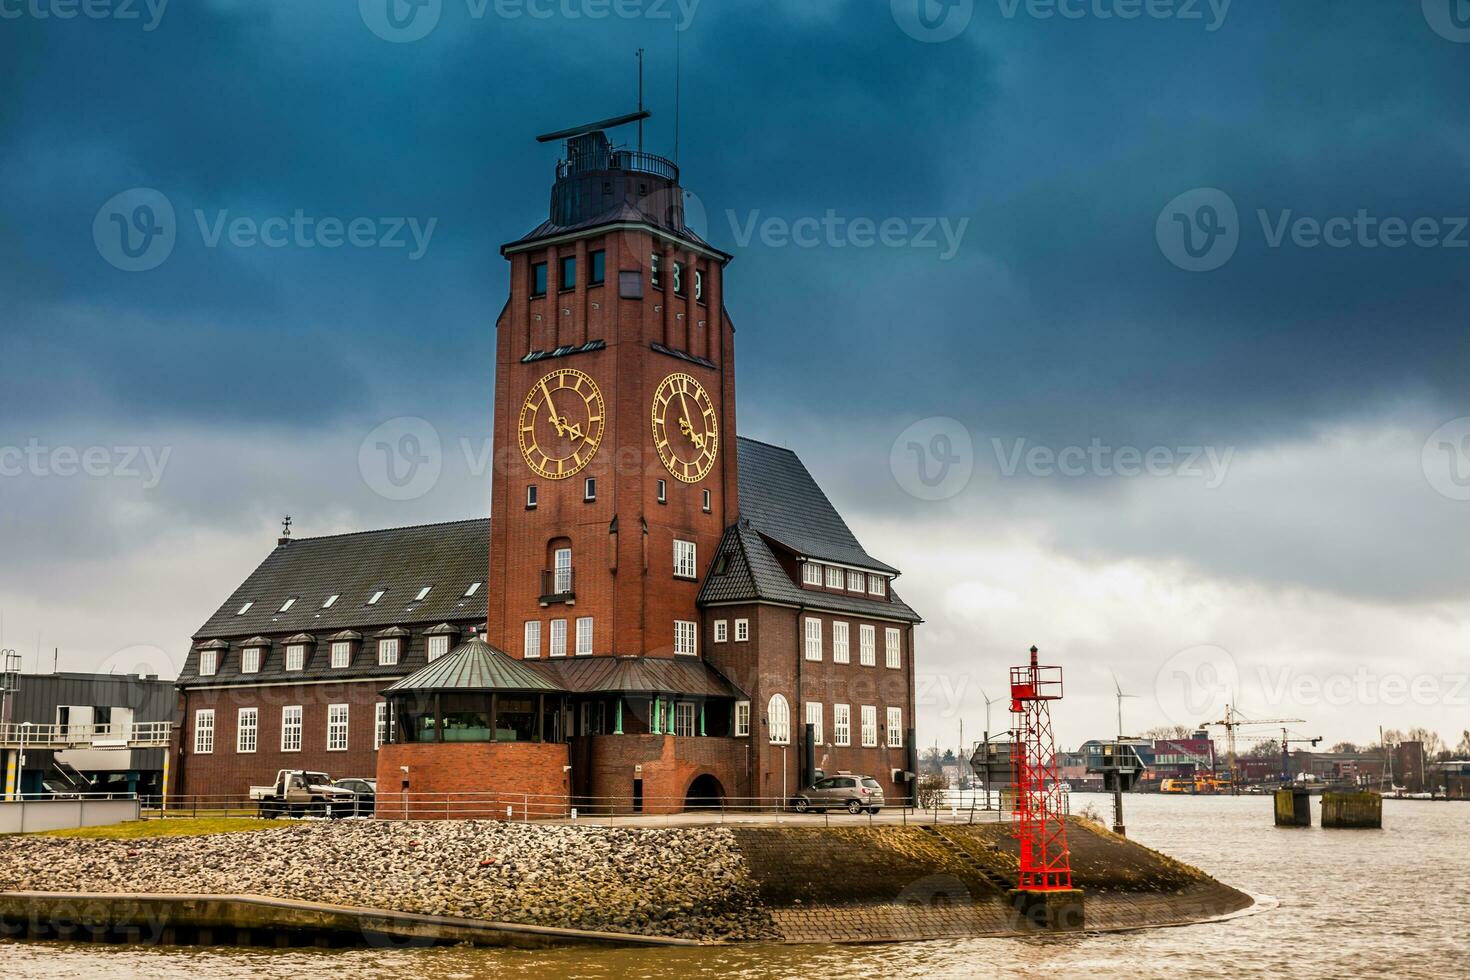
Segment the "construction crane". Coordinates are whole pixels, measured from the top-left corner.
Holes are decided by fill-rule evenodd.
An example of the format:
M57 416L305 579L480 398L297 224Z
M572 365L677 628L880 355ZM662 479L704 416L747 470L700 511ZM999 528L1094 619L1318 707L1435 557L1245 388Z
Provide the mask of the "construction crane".
M1283 785L1291 783L1292 779L1290 768L1290 744L1308 744L1314 747L1323 741L1322 737L1293 736L1288 728L1282 727L1279 741L1281 748L1281 757L1282 761L1281 774ZM1276 741L1275 736L1257 735L1243 735L1239 738L1257 741Z
M1226 732L1231 795L1237 795L1239 783L1236 746L1237 739L1236 728L1248 726L1271 725L1286 725L1304 723L1304 719L1249 719L1241 717L1231 705L1227 704L1223 720L1205 722L1200 725L1200 729L1224 728Z

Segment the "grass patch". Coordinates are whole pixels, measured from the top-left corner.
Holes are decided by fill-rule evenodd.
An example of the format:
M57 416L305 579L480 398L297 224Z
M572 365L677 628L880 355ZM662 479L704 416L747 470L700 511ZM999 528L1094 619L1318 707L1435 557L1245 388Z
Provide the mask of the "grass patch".
M34 835L39 836L121 840L162 837L195 836L224 833L255 831L281 826L280 822L247 817L201 817L197 818L173 818L132 821L104 826L48 831Z

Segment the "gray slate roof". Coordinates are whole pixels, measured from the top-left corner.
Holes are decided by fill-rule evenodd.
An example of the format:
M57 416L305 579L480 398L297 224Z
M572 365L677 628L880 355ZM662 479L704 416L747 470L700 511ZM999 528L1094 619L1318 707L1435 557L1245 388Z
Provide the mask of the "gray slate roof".
M743 520L726 530L698 600L701 605L735 602L766 601L844 613L855 616L919 622L923 619L900 598L890 585L888 599L802 588L791 579L776 557L771 544L750 524Z
M723 698L733 698L743 696L723 675L703 660L688 658L673 659L649 657L600 656L530 662L539 670L555 677L562 687L576 693L626 693L677 694Z
M748 519L762 534L801 556L831 561L895 575L900 571L868 554L794 452L741 436L738 440L739 495L742 518Z
M482 692L487 691L544 692L565 693L565 689L543 673L493 647L479 637L475 637L385 689L383 693L446 691Z
M336 630L483 619L488 611L484 584L471 598L463 598L470 584L487 581L489 546L489 519L476 520L298 539L277 547L195 634L195 641L218 638L237 639L259 634L310 632L321 638ZM377 589L388 590L377 605L365 605ZM412 601L423 586L434 586L424 602ZM291 596L299 597L289 612L278 611ZM331 594L341 595L330 609L321 608ZM237 614L247 601L254 603L244 615Z

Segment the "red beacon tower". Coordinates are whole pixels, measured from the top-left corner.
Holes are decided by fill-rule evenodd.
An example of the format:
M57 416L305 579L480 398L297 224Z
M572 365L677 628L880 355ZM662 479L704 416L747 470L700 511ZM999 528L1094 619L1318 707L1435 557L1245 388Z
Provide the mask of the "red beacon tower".
M1063 698L1062 667L1039 665L1037 646L1032 646L1029 664L1010 668L1011 708L1015 722L1013 768L1016 797L1013 816L1014 835L1019 841L1019 883L1015 906L1036 924L1057 928L1080 928L1082 923L1082 893L1073 888L1061 791L1057 777L1050 702Z

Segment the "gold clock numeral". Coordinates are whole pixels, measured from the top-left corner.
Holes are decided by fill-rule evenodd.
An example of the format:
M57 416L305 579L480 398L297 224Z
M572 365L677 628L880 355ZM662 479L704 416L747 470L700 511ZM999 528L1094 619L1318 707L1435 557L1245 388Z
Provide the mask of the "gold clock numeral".
M696 483L704 479L711 471L718 455L719 430L716 410L708 393L698 379L679 372L665 378L655 391L652 403L652 430L655 447L662 462L671 475L685 483Z
M595 456L604 435L605 405L599 387L589 375L575 369L566 368L551 372L533 384L522 405L518 427L520 448L528 467L542 477L552 480L567 479L583 469Z

